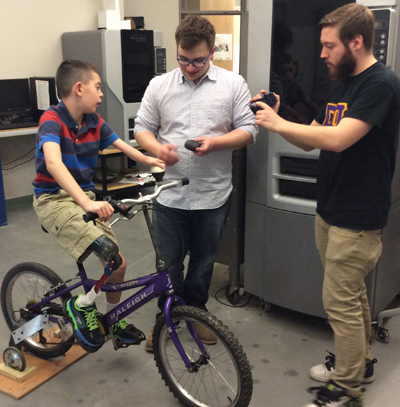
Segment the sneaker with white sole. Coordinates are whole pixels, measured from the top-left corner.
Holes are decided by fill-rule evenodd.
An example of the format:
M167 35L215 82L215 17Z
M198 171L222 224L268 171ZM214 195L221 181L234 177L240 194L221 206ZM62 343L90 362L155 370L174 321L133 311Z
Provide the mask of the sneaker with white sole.
M112 327L114 337L122 342L129 344L139 344L146 339L144 333L133 325L128 323L125 319L121 319L116 323Z
M314 387L309 388L308 391L310 393L316 392L316 398L309 404L303 407L362 407L363 403L361 397L352 397L347 394L346 390L331 381L324 386Z
M77 307L76 302L79 296L75 296L68 300L64 304L66 315L71 322L74 329L75 338L82 348L89 352L96 352L104 343L104 336L99 326L97 318L99 314L94 303L93 305Z
M328 354L326 357L326 362L321 365L317 365L311 368L309 372L309 376L314 380L320 382L328 382L332 379L332 375L335 370L335 355L327 350ZM368 384L373 382L374 378L374 364L377 363L377 359L373 359L366 363L365 374L363 381L364 384Z

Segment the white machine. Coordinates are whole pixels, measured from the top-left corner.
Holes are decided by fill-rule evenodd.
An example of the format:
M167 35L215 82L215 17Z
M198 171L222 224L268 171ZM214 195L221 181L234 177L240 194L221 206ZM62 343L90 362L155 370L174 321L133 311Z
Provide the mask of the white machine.
M162 32L147 30L114 30L103 29L94 31L69 32L62 35L63 59L80 59L91 63L99 70L102 82L102 90L104 94L103 101L98 108L98 112L117 134L121 138L132 145L137 146L134 136L134 121L140 106L140 102L150 80L157 74L166 73L166 49L162 48L163 42Z

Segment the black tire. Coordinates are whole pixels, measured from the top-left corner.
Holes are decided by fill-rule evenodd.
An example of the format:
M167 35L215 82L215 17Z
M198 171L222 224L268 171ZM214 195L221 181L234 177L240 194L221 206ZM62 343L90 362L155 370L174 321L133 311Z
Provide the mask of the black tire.
M1 305L5 320L10 330L13 331L31 319L29 311L27 311L27 305L41 301L44 293L63 282L57 274L47 267L37 263L21 263L9 270L2 283L1 290ZM56 358L63 355L70 349L74 342L74 338L72 337L66 341L55 337L55 333L58 329L56 320L61 318L64 319L62 312L62 302L72 297L68 293L61 297L53 300L51 309L46 311L50 318L44 329L23 340L19 345L23 345L26 349L41 358L46 359Z
M190 361L202 361L193 372L189 372L182 360L168 333L164 315L158 317L153 333L153 349L155 361L162 378L169 389L182 404L188 407L248 407L252 396L253 384L250 366L245 353L238 341L227 327L212 314L190 306L178 306L171 310L172 319L177 329L179 339ZM202 354L187 328L187 322L192 322L204 326L216 336L218 342L213 345L204 345L209 358L201 358Z

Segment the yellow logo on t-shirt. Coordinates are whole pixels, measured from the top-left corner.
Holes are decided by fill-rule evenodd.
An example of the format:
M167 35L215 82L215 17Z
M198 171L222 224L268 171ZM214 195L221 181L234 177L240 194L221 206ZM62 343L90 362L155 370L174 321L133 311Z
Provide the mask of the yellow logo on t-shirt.
M340 121L343 117L345 112L348 108L347 103L340 103L336 104L332 103L327 103L326 110L325 119L323 123L324 126L332 126L334 127L338 125Z

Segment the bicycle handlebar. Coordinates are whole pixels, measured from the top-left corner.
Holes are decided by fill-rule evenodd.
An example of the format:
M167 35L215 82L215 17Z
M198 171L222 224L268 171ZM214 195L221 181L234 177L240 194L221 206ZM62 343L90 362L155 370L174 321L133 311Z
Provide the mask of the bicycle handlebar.
M161 193L164 190L176 187L184 186L189 184L189 178L184 178L179 180L167 181L164 183L160 183L156 185L156 189L153 193L148 195L142 196L136 199L123 199L119 203L113 200L109 202L113 208L115 213L120 213L125 217L129 219L135 215L129 213L132 208L136 205L147 203L158 197ZM92 221L98 218L98 213L89 212L83 215L84 222ZM128 204L128 207L124 207L121 205L125 205Z

